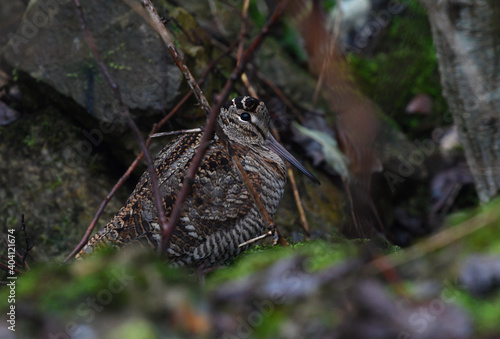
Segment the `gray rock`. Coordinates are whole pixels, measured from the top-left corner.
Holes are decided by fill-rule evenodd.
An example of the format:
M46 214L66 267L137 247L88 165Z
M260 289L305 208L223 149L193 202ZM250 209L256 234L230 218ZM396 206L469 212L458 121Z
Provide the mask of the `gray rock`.
M459 280L468 292L475 296L481 297L485 297L490 293L497 291L500 287L500 256L496 255L480 255L478 254L469 256L461 266L459 276Z
M3 50L5 59L13 67L30 74L34 78L47 84L60 93L71 98L86 109L88 113L100 121L117 123L122 126L126 124L121 118L111 89L101 74L84 38L73 2L66 0L31 0L16 31L8 34L9 41ZM133 10L120 0L106 1L89 0L81 3L92 35L102 58L120 89L125 103L135 114L143 117L159 113L173 104L178 95L182 77L156 32Z
M461 306L456 305L441 297L430 298L419 303L404 301L388 293L384 285L374 280L367 280L356 283L350 293L350 314L341 325L341 338L410 338L421 339L444 338L471 338L474 330L472 319Z

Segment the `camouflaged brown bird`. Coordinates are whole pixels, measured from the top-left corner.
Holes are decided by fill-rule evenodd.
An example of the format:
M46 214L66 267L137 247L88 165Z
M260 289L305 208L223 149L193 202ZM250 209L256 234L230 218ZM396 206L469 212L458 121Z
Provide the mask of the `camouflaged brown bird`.
M191 192L183 206L181 216L171 237L167 253L170 264L180 266L187 265L208 267L222 263L249 247L240 245L267 232L266 225L250 193L246 188L237 168L233 165L230 154L216 135L211 141L194 180ZM282 159L289 161L312 180L318 182L305 168L272 137L269 130L270 117L264 102L249 96L241 96L227 102L222 106L218 121L263 203L269 215L273 216L283 193L286 180L286 166ZM149 172L146 171L125 204L108 224L89 240L77 257L81 257L103 246L120 247L135 243L145 244L156 249L161 242L161 229L149 180ZM167 220L171 212L189 166L201 140L202 132L184 134L176 138L160 151L154 162L160 193Z

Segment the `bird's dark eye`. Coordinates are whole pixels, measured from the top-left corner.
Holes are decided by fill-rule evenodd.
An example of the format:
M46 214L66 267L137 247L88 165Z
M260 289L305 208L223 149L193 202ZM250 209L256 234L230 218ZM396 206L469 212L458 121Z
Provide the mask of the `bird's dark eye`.
M251 121L251 116L250 114L245 112L246 113L242 113L240 116L241 120L246 121Z

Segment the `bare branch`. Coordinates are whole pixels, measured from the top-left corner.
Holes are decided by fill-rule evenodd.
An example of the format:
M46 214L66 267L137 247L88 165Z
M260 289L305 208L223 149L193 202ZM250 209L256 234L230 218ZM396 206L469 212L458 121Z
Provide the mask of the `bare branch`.
M289 109L293 112L295 118L302 124L303 120L301 115L297 108L288 98L281 90L276 84L266 77L261 73L261 72L257 71L256 72L257 77L267 85L280 99L286 106Z
M182 57L173 43L168 31L150 0L140 0L146 12L139 10L138 5L130 0L125 0L128 4L142 16L143 16L150 25L160 36L169 50L176 64L183 74L202 107L207 114L211 111L210 106L203 93L192 75L190 71L184 63Z

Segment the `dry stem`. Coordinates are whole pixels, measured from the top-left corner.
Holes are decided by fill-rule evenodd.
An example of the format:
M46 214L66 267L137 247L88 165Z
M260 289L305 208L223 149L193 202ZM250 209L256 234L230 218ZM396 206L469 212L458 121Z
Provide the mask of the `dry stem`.
M294 195L295 202L299 212L302 227L305 233L305 236L306 240L309 240L310 232L309 227L306 216L300 196L295 179L295 177L292 169L288 166L288 174Z

